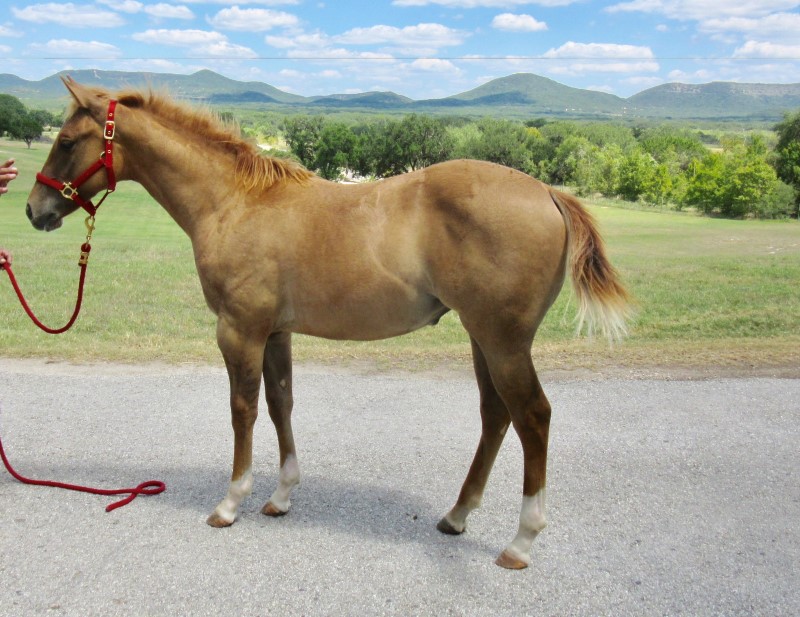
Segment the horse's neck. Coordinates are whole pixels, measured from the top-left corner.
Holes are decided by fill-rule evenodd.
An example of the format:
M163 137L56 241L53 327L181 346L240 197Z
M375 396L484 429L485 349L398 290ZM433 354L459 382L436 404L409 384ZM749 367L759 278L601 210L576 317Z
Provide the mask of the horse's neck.
M194 241L197 229L203 225L221 209L233 193L234 168L235 163L230 155L216 149L210 144L203 144L186 136L176 129L164 129L163 125L148 117L135 119L134 128L125 144L125 161L126 177L140 183Z

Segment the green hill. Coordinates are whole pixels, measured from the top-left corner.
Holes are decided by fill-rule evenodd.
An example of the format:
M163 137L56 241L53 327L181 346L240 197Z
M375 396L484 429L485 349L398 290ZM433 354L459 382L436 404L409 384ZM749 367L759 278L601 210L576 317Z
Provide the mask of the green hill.
M532 74L518 73L506 77L495 79L472 90L437 101L461 106L501 105L523 105L535 109L537 113L548 113L588 115L622 114L625 106L625 100L611 94L569 87L547 78Z
M627 99L631 113L662 117L691 118L717 118L772 119L780 117L784 111L800 108L800 84L752 84L729 82L713 82L699 85L675 83L664 84L644 91Z

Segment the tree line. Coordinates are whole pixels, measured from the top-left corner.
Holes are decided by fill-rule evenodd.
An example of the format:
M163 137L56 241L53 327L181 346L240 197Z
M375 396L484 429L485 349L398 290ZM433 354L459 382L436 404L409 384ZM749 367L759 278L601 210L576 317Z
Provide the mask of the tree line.
M797 217L800 200L800 111L786 116L770 134L756 131L713 138L696 130L667 126L635 127L607 122L551 121L536 119L525 122L488 118L472 121L413 114L400 118L383 118L347 123L309 114L285 118L280 129L293 157L328 180L350 175L383 178L455 158L472 158L495 162L524 171L550 184L571 186L581 195L599 195L678 209L693 208L703 213L732 217Z

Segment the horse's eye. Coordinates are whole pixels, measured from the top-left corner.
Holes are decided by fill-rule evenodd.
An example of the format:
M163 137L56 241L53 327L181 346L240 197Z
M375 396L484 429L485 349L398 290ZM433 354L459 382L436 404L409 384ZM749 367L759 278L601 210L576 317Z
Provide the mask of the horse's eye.
M61 149L67 152L71 152L75 147L75 143L73 140L64 138L60 141L59 146Z

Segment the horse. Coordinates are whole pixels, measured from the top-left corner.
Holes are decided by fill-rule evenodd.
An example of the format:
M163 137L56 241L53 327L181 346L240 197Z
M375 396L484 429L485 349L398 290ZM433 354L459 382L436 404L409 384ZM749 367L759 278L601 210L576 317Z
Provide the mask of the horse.
M291 422L292 402L292 332L338 340L376 340L401 335L435 323L448 311L455 311L469 336L479 395L482 428L479 444L456 501L436 526L444 534L463 534L469 514L480 505L489 474L510 424L523 445L524 474L518 532L495 561L502 567L518 570L529 565L533 540L545 526L546 462L551 409L530 357L534 335L569 273L577 300L577 327L618 339L625 334L630 297L607 256L595 222L578 200L519 171L488 162L454 160L383 180L348 186L324 180L295 162L266 156L230 123L223 122L208 109L173 100L168 94L132 89L113 94L64 77L71 99L66 118L29 196L25 212L36 230L58 229L64 217L83 207L94 215L91 197L123 180L139 182L189 236L205 300L216 317L216 338L228 373L234 446L231 477L226 494L206 520L213 527L229 527L252 488L252 439L263 377L267 407L279 441L278 483L261 512L277 517L289 512L291 492L301 479ZM89 167L74 183L67 181Z

